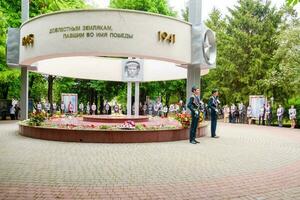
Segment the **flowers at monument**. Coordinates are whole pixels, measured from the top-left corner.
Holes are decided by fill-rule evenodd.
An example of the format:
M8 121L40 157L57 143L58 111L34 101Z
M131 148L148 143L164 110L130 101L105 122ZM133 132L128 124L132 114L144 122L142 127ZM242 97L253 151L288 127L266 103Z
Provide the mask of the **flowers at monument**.
M125 121L123 124L122 124L118 126L118 128L123 129L129 129L130 130L135 129L135 122L130 120Z
M179 121L181 124L183 128L188 128L190 126L191 120L191 115L187 113L180 113L176 114L176 115L175 119Z
M47 115L44 111L40 112L34 112L30 114L29 118L28 125L33 126L41 126L46 119Z

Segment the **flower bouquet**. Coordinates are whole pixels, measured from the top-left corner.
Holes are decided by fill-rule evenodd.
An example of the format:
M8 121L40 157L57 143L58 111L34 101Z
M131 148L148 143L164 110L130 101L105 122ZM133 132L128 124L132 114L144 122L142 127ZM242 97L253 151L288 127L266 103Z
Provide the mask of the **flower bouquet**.
M126 121L122 124L119 126L117 127L121 129L131 130L135 129L135 122L130 120L129 120L127 121Z
M28 125L33 126L41 126L42 124L46 119L47 114L44 112L35 112L31 113L29 118Z
M190 126L191 120L191 115L187 113L177 113L175 119L177 120L181 123L183 128L188 128Z

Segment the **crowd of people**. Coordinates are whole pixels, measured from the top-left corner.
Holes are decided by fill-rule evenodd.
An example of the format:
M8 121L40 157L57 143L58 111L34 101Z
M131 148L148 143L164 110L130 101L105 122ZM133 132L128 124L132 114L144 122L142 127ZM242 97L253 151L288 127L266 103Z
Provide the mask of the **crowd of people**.
M278 126L283 127L283 118L286 113L289 118L291 124L291 128L295 128L296 124L296 118L297 112L293 104L286 112L282 105L279 105L275 112L272 108L269 102L263 105L259 110L258 116L254 114L253 110L249 104L247 108L242 102L237 104L226 105L218 112L218 116L222 116L225 123L246 123L251 124L257 121L259 125L271 125L275 118L277 119ZM48 113L54 113L59 112L63 114L71 114L78 111L80 113L90 115L94 115L98 113L109 114L126 114L126 109L123 109L122 106L115 102L111 105L108 101L104 104L102 113L95 103L91 103L87 102L86 104L80 103L77 110L71 101L66 105L63 101L59 106L54 102L52 105L47 101L44 103L39 102L34 105L34 109L38 112L44 111ZM169 114L184 113L186 112L186 108L185 104L181 99L177 104L163 105L160 98L157 98L156 101L146 100L143 105L140 101L139 108L139 115L164 116L168 116ZM10 118L13 120L19 120L20 110L20 106L17 104L13 105L10 105L9 110ZM205 119L211 118L211 110L208 104L204 104L201 100L200 102L201 106L201 112L203 112ZM136 113L135 112L135 107L136 106L132 105L132 114Z
M275 116L277 120L278 126L282 127L283 125L283 119L285 112L285 110L282 105L279 105L274 116L271 105L268 101L268 103L264 104L259 110L258 116L254 116L253 110L250 104L246 109L245 104L241 103L237 104L237 107L235 104L227 105L226 104L223 108L224 123L245 123L252 124L254 120L258 120L258 124L261 125L266 125L270 126ZM295 108L292 104L290 108L289 108L287 113L289 117L291 124L291 128L295 128L296 122L296 115L297 113Z
M58 107L56 103L52 103L52 107L47 101L44 103L38 102L34 107L37 112L41 112L44 111L48 113L54 113L59 112L62 114L71 114L75 112L75 110L82 114L90 115L94 115L98 113L101 113L109 115L112 114L126 114L127 110L120 105L116 102L110 104L107 100L105 104L104 104L102 112L98 106L94 103L78 103L78 111L70 101L67 105L63 102ZM139 115L163 116L168 116L168 114L179 113L186 112L186 108L182 100L175 104L170 104L169 106L163 105L159 98L155 101L145 101L143 105L140 101L139 108ZM132 114L136 113L135 112L135 105L132 105Z

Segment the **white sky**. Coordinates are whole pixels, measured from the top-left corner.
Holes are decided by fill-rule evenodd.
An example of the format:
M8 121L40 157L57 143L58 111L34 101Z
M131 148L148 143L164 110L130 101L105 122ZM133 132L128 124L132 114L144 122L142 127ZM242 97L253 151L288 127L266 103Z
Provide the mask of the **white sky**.
M237 0L202 0L202 6L203 16L202 14L203 20L207 19L209 14L214 7L220 10L223 15L227 14L228 13L227 8L229 7L231 8L236 4ZM181 9L184 9L186 4L187 4L188 0L168 0L171 7L173 7L178 13L178 17L181 18ZM94 7L99 8L104 8L108 7L109 3L109 0L87 0L85 1L93 5ZM285 3L285 0L271 0L272 4L279 8L280 7ZM300 12L300 6L299 4L295 7L299 15ZM261 1L265 1L267 0L263 0Z

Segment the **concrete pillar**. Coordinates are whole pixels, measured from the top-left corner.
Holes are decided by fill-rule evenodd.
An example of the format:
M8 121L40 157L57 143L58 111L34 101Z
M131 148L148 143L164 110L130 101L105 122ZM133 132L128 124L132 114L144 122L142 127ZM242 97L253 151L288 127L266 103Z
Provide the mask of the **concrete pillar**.
M188 65L187 68L187 82L186 99L186 103L188 103L188 100L191 94L191 87L194 85L199 87L200 89L200 75L201 70L200 69L200 65ZM190 0L189 3L189 22L192 23L193 26L200 25L202 20L202 16L201 18L202 12L202 0Z
M131 82L127 82L127 116L131 116L131 107L132 103L131 98L132 94L131 96L132 84Z
M21 70L21 91L20 100L21 116L21 120L25 120L28 119L28 72L27 67L22 67ZM29 0L22 0L21 11L22 23L23 23L29 19Z
M139 116L139 82L135 82L135 116Z
M21 111L20 111L21 116L21 120L25 120L28 119L28 71L26 67L22 67L21 70L21 92L20 105Z

